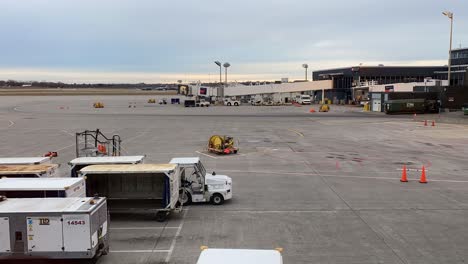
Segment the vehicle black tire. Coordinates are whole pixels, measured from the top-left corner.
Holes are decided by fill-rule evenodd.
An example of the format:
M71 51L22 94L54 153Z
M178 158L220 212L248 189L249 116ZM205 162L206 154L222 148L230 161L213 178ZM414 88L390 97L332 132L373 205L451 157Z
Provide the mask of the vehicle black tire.
M240 105L236 102L235 101L234 106L238 106Z
M186 191L185 195L182 190L179 193L179 203L183 206L190 205L192 202L192 198L189 192L188 194ZM182 197L186 197L186 199L182 200Z
M158 222L162 222L166 221L166 220L168 216L168 212L164 211L158 211L156 214L156 221Z
M229 102L228 101L227 106L231 106L231 103Z
M221 194L217 193L215 195L214 193L211 199L211 203L214 205L222 205L224 202L224 198Z

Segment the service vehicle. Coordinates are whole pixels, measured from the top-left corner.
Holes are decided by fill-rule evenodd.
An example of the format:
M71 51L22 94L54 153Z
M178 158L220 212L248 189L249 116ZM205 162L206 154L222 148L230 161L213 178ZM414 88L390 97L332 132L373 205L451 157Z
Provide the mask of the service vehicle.
M168 215L173 211L180 212L179 194L180 174L179 167L175 164L113 164L111 165L92 165L82 168L79 172L80 176L85 177L86 183L86 196L95 196L95 195L107 197L109 208L110 213L128 213L137 212L156 213L156 221L165 221Z
M167 104L167 99L165 98L161 98L163 99L159 99L158 102L160 104Z
M186 158L174 158L169 162L172 164L177 164L180 168L180 173L181 187L179 200L182 205L186 205L191 203L210 202L215 205L220 205L224 203L224 201L232 199L232 179L225 175L218 175L214 172L210 174L206 172L206 170L198 157L188 157Z
M85 197L85 182L83 178L54 178L0 178L0 196L5 196L9 198L49 198L56 197Z
M40 164L36 165L0 165L0 177L7 177L26 178L47 177L54 176L59 166L60 165L54 164Z
M202 251L198 259L197 264L217 264L221 263L226 264L240 264L238 263L247 264L283 264L281 253L283 249L279 248L272 250L250 249L231 249L213 248L201 247Z
M144 155L140 155L136 156L106 156L88 157L84 157L76 158L72 160L68 163L71 167L71 177L78 177L78 171L83 168L90 165L107 164L138 164L143 163L146 156Z
M223 101L224 105L227 106L238 106L242 103L240 101L234 98L224 98Z
M201 98L200 100L196 101L196 107L208 107L210 106L210 102L205 100L206 99Z
M311 103L311 97L310 95L302 94L300 95L296 95L295 100L296 103L304 105L310 105Z
M102 197L88 198L79 197L65 198L7 198L3 197L0 201L0 260L29 259L96 259L103 254L107 254L109 250L108 229L108 217L106 199Z
M29 165L46 164L51 163L51 159L50 155L45 157L6 157L0 158L0 165Z
M186 98L184 101L184 106L187 107L195 107L196 105L196 101L194 97L192 99L192 97L190 98Z
M235 142L233 137L227 136L226 136L215 135L211 136L208 142L208 148L207 146L208 151L214 153L222 155L223 154L236 154L239 150L239 148L235 146Z

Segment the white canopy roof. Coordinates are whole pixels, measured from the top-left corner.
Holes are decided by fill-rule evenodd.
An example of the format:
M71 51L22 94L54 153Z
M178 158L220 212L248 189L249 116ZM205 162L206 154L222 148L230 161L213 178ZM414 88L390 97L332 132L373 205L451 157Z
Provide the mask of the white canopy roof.
M0 158L0 165L32 165L45 163L50 161L52 159L49 157L3 157L5 158Z
M84 178L0 178L0 191L37 191L60 190L66 190L72 186L76 184L81 182L84 184Z
M195 164L199 162L200 160L200 158L198 157L181 157L179 158L174 158L168 163L175 164L186 165L191 164Z
M111 165L94 165L88 166L80 170L81 175L92 174L116 174L133 173L137 174L142 173L159 173L161 172L166 173L175 170L178 166L174 164L115 164Z
M67 212L84 211L82 212L92 211L92 209L100 204L105 198L98 199L101 202L97 202L91 206L89 206L91 201L95 198L86 197L88 198L82 198L75 197L71 198L8 198L4 201L0 201L0 213L36 213L59 212Z
M83 165L104 164L135 164L140 163L144 160L145 156L104 156L100 157L84 157L76 158L70 161L69 164L72 165Z

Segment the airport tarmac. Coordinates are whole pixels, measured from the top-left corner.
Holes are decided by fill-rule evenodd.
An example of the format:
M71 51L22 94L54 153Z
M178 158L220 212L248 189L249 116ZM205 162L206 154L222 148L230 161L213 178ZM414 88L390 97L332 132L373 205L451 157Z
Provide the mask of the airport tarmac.
M122 138L123 155L147 154L147 163L165 163L173 157L200 156L208 171L233 177L233 199L221 206L202 204L187 206L183 212L173 215L167 222L158 223L149 215L111 215L111 252L97 263L196 263L202 245L214 248L248 248L269 249L283 247L284 264L311 263L462 263L467 261L468 231L468 162L468 126L436 123L436 127L424 126L421 120L414 122L411 115L388 116L378 113L362 113L359 108L332 105L330 113L309 113L310 106L263 106L188 108L177 105L147 105L148 96L67 96L9 97L0 97L0 156L37 156L49 151L58 151L56 162L61 164L60 175L68 176L68 161L75 157L75 132L98 128L109 134L118 133ZM240 154L231 156L217 156L204 151L211 134L233 135L239 143ZM408 167L409 183L399 182L403 164ZM418 183L423 164L427 171L428 184ZM105 109L93 109L92 104L98 100L104 103Z

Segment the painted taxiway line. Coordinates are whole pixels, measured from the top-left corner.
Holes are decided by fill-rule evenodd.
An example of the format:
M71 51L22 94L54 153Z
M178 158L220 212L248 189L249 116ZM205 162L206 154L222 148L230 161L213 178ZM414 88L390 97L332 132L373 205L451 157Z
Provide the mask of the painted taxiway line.
M188 210L188 207L187 210L185 210L183 215L182 218L181 222L173 239L171 243L171 245L167 256L166 257L165 261L167 264L170 260L172 256L173 251L175 247L177 238L179 237L184 224L185 218L187 214Z

